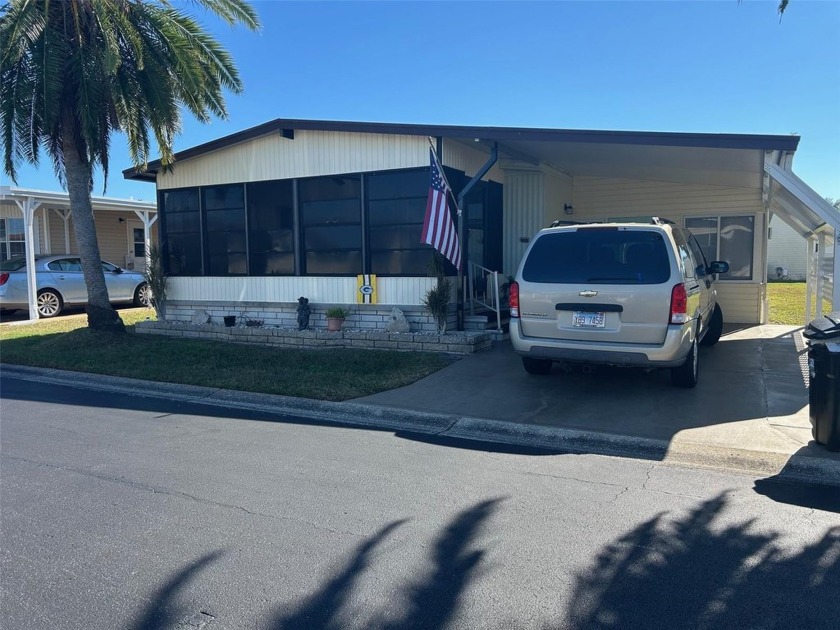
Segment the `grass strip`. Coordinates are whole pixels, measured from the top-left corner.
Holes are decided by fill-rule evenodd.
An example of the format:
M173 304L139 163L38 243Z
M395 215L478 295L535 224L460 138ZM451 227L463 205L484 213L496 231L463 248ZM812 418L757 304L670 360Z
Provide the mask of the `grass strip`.
M119 311L128 328L128 334L95 333L86 328L86 316L82 315L24 325L5 325L0 328L0 362L4 363L62 369L159 381L334 401L348 400L407 385L448 365L452 359L435 353L368 350L346 348L307 350L277 348L134 334L133 324L150 316L146 309L132 309Z

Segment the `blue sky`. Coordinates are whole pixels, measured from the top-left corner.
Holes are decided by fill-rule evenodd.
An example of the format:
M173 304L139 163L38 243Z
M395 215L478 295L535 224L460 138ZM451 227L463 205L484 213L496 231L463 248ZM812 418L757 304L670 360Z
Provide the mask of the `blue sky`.
M200 13L197 17L216 33L238 64L246 88L243 95L228 97L229 120L202 125L187 115L175 146L178 151L278 117L391 122L726 133L799 134L801 138L793 170L823 196L840 197L840 1L792 0L781 22L776 12L777 1L730 0L637 2L628 0L613 2L254 2L264 26L261 34L225 26ZM120 170L131 166L122 136L113 138L109 196L153 199L154 185L123 181ZM20 187L59 190L48 159L38 168L21 168L18 180ZM100 176L93 194L103 193Z

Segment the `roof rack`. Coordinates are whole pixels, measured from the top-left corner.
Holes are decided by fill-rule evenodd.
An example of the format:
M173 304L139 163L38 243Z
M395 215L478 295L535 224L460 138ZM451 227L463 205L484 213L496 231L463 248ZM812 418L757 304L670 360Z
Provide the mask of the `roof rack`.
M651 219L651 223L657 225L662 225L666 224L671 225L675 225L675 222L671 220L658 217L652 217Z
M567 220L561 220L559 219L552 222L549 227L555 227L571 225L583 225L590 222L586 222Z

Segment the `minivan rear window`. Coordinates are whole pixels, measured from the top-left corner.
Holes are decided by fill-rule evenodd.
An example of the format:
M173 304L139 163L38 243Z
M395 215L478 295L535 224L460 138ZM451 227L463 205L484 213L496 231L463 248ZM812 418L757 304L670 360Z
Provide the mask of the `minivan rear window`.
M670 264L664 239L659 231L625 230L610 228L587 228L578 230L544 234L537 239L529 253L522 272L523 281L539 283L574 284L658 284L667 282L670 276Z

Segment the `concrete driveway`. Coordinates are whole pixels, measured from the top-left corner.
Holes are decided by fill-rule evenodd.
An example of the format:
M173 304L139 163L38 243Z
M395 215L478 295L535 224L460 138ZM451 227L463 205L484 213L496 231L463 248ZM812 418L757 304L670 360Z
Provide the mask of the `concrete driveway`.
M671 447L698 451L697 463L702 463L704 449L714 448L718 458L727 451L750 451L756 457L805 455L831 459L840 466L840 456L811 441L807 381L807 350L799 327L769 325L729 329L715 347L700 349L700 384L691 390L672 387L667 370L649 372L633 369L599 368L591 373L564 370L557 364L548 376L527 375L508 342L497 343L491 351L470 356L412 385L356 400L365 403L537 425L667 441Z

